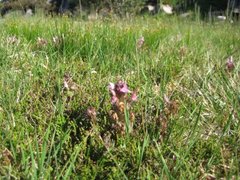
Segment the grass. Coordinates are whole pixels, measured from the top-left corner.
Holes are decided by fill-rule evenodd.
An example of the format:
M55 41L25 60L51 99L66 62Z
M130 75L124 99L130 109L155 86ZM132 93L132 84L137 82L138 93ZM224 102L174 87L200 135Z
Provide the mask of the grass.
M17 18L8 17L0 21L0 128L0 175L1 179L105 179L188 179L223 178L230 179L234 177L238 180L240 164L239 158L240 154L240 127L239 117L240 89L238 83L239 78L240 40L240 32L239 25L222 22L208 23L197 21L187 21L176 18L156 17L142 17L130 19L97 21L86 21L64 18L52 18L36 16L29 18L21 17ZM124 80L131 89L138 89L138 100L133 107L135 118L133 128L130 127L130 113L125 110L125 120L127 124L126 134L122 135L114 131L109 113L111 109L110 97L107 87L110 82L115 82L120 79ZM235 66L234 71L226 72L226 59L233 55ZM87 116L86 112L89 107L94 107L97 112L95 122ZM75 88L64 90L64 79L67 75ZM144 46L138 50L135 43L141 35L145 38ZM38 37L48 40L47 44L37 42ZM59 40L56 44L51 39L56 36ZM163 99L164 95L169 97L169 102Z

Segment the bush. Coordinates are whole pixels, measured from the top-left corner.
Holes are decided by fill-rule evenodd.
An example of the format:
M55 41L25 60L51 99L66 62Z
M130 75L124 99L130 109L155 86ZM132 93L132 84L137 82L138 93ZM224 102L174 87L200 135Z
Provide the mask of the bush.
M114 0L112 3L112 8L115 13L122 16L129 14L131 15L132 14L137 14L143 7L145 3L146 2L144 2L140 0Z
M108 13L111 13L110 12L114 14L121 15L119 16L133 15L137 14L143 8L147 1L148 0L81 0L80 2L82 7L85 9L91 10L95 10L98 12L105 11L103 10L108 10ZM75 0L70 0L70 4L73 1Z

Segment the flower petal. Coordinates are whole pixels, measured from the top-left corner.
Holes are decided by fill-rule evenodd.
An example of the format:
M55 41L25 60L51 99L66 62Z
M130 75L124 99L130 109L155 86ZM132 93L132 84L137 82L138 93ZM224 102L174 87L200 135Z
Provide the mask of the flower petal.
M138 98L137 95L137 91L133 91L131 95L131 100L132 102L136 102Z
M108 90L109 88L110 93L114 96L116 96L115 88L115 84L113 83L109 83Z
M118 102L118 98L116 96L112 96L111 99L111 104L116 104Z

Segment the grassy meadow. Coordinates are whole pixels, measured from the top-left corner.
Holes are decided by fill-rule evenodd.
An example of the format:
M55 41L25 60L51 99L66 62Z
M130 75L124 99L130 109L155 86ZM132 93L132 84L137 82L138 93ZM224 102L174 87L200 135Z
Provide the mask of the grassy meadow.
M127 19L112 19L89 21L67 18L53 18L41 16L29 17L9 17L0 20L0 163L0 179L202 179L239 178L240 160L240 88L239 84L240 48L240 29L237 23L220 22L208 23L195 20L185 20L174 17L139 17ZM121 118L113 118L116 107L111 102L111 95L108 88L110 82L114 83L123 80L131 91L137 92L137 101L128 103L131 92L124 96ZM232 55L234 65L229 68L225 64ZM117 129L119 120L122 130ZM144 41L139 41L139 37L144 37Z

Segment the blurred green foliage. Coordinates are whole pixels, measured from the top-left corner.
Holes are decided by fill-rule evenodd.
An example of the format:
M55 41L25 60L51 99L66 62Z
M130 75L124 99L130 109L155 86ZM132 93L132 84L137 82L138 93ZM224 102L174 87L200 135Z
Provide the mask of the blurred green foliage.
M157 0L153 1L149 0L68 0L70 5L71 4L77 4L76 9L92 10L96 10L97 11L103 9L107 9L113 13L120 15L132 14L136 14L141 11L141 9L149 2L153 3L152 2L160 4L169 4L173 6L173 7L177 7L186 10L193 10L197 7L199 7L200 11L204 14L205 14L210 11L225 10L228 6L228 0ZM38 8L46 8L47 4L45 0L9 0L6 4L7 6L11 6L13 10L14 9L19 9L30 4L34 5ZM1 4L0 7L2 6Z

